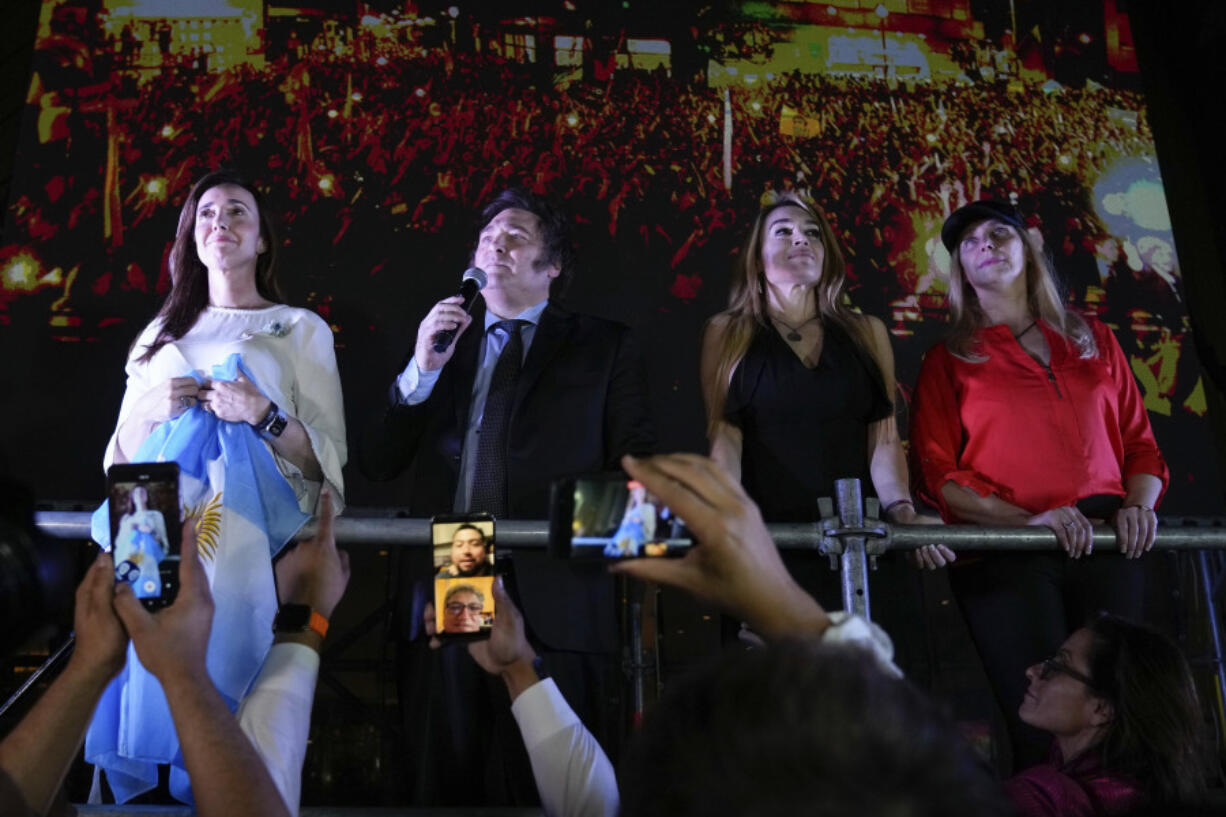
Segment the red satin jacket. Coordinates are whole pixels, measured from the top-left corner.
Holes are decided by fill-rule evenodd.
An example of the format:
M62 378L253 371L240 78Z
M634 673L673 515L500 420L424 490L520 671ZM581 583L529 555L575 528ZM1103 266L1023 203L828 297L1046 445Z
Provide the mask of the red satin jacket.
M1099 321L1087 319L1100 350L1097 358L1080 358L1076 347L1042 323L1038 324L1051 349L1050 367L1044 367L1028 355L1005 325L990 326L977 332L978 351L989 358L977 364L954 357L942 343L927 352L915 391L910 440L921 474L922 494L953 522L940 487L951 480L984 496L993 495L1035 514L1094 495L1125 496L1125 481L1134 474L1150 474L1161 478L1164 492L1169 479L1168 468L1156 445L1142 399L1125 356L1111 331Z

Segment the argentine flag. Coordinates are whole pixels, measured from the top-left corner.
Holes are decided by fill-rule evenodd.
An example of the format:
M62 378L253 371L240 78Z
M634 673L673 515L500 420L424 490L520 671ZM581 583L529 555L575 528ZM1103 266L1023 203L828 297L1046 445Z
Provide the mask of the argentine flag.
M185 511L198 519L197 545L216 605L207 656L208 673L233 712L262 665L272 640L271 623L278 607L271 560L310 517L301 511L295 493L279 470L270 451L249 423L223 422L197 405L157 427L136 452L132 462L176 461L180 468L180 500ZM103 694L85 739L85 759L102 769L119 804L157 786L157 764L171 764L170 793L190 805L193 798L170 712L159 682L143 668L130 644L125 667ZM212 379L233 381L241 372L254 382L236 353L212 369ZM92 516L92 536L105 548L110 549L108 508L106 502Z

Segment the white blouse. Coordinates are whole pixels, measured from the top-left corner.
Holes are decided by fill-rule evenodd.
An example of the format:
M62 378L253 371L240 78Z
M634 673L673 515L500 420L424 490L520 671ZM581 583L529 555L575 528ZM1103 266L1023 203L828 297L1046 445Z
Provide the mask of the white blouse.
M147 391L169 379L193 374L210 380L213 366L224 362L232 353L239 353L245 368L261 392L304 426L319 464L332 493L334 514L339 514L344 508L342 468L348 457L342 396L331 329L323 319L312 311L284 305L275 305L255 310L208 306L183 338L166 344L147 362L137 361L161 329L161 317L150 323L136 340L126 365L127 383L116 429L105 451L104 470L114 462L119 427L127 420L133 406ZM300 469L265 442L296 495L303 513L314 514L321 485L305 478Z

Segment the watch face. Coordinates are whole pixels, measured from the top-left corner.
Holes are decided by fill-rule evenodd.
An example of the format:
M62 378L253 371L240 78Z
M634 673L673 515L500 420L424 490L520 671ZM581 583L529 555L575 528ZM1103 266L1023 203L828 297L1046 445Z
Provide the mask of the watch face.
M288 423L288 419L284 414L278 413L273 419L268 428L268 433L275 437L279 437L284 431Z
M312 609L308 605L296 604L285 604L280 607L274 621L273 630L279 632L300 632L308 628Z

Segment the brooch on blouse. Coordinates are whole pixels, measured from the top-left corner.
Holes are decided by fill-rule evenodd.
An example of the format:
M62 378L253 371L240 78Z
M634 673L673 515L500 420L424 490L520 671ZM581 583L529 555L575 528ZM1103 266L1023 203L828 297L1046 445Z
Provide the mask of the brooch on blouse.
M247 330L239 338L243 340L250 339L256 336L265 335L276 338L282 338L289 334L292 328L291 324L283 322L278 319L269 323L259 330Z

